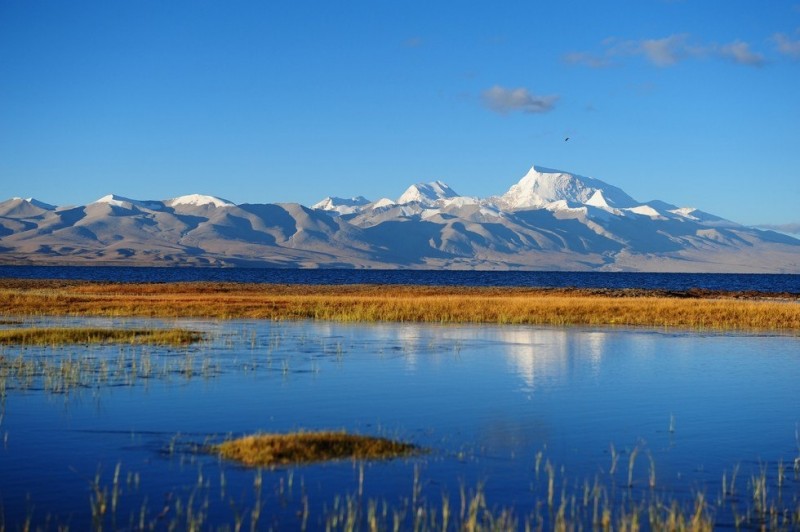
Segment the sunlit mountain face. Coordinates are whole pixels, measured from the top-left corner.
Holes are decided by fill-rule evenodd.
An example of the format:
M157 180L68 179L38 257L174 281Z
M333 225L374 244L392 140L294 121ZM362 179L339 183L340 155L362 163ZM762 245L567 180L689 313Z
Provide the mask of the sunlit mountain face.
M413 184L398 199L339 198L331 195L310 208L296 203L256 203L236 204L215 196L192 194L166 200L138 200L110 194L83 206L59 207L34 199L13 198L0 203L0 262L7 264L90 264L247 266L309 268L410 268L726 272L800 273L800 241L784 234L747 227L692 207L677 206L661 200L639 201L618 188L598 179L535 166L502 195L485 198L462 196L443 181Z

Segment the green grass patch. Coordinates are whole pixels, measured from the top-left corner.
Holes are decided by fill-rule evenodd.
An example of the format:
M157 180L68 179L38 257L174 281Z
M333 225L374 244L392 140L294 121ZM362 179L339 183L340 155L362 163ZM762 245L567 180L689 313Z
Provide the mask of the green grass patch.
M23 328L4 330L0 330L0 345L69 345L102 344L135 344L158 345L185 345L200 341L203 337L202 333L180 329L119 329L78 327L80 328Z
M348 434L344 432L321 431L319 432L300 432L285 434L258 434L243 437L212 446L212 450L227 459L235 460L250 466L270 466L307 463L345 459L367 460L388 459L418 454L423 451L415 445L383 438L361 435Z

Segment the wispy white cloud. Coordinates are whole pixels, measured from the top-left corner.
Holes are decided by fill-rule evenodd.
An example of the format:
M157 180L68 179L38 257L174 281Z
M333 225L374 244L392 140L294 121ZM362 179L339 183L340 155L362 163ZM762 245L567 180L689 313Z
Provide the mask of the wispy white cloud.
M603 48L601 53L573 52L561 56L565 62L595 68L602 68L615 64L615 59L636 56L642 57L649 63L661 68L673 66L686 59L716 57L731 60L739 64L750 66L762 66L766 61L763 55L752 50L749 43L738 40L723 45L695 43L688 34L683 33L655 39L623 40L612 38L604 39L601 44Z
M758 226L759 228L774 230L786 233L800 235L800 222L793 222L795 223L777 224L763 224Z
M696 56L702 53L697 47L693 47L688 44L688 34L677 34L659 39L650 39L644 40L638 43L638 47L632 49L637 50L650 62L655 65L660 67L671 66L688 57Z
M729 44L721 46L719 50L720 55L740 64L759 67L764 65L765 59L763 55L752 51L748 43L737 40Z
M573 52L562 55L562 58L565 63L587 66L591 68L603 68L613 65L609 56L601 56L583 52Z
M414 36L405 40L403 43L403 46L411 48L416 48L422 46L424 42L423 38L418 36Z
M800 59L800 39L796 39L794 40L782 33L776 33L773 37L773 41L775 42L777 49L780 53L795 59Z
M553 109L560 96L554 95L541 96L530 93L526 88L519 88L509 89L496 85L482 92L482 97L483 103L492 111L502 114L513 112L536 113L542 113L547 112Z

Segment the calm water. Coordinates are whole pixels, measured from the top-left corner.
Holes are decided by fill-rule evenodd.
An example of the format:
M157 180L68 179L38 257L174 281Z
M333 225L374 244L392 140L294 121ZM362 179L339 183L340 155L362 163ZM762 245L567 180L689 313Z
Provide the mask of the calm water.
M0 449L0 492L6 524L13 530L30 517L35 522L67 523L76 530L91 524L89 505L95 479L111 494L115 467L119 464L121 492L114 519L118 528L134 523L165 524L188 506L202 507L210 524L233 523L236 512L248 515L258 500L262 501L261 527L297 528L305 505L309 507L308 527L319 529L347 493L359 501L382 500L395 508L408 505L417 489L417 499L436 506L447 495L457 512L461 487L468 492L482 484L490 508L510 507L519 517L539 513L546 522L547 462L553 465L557 493L582 495L584 482L602 484L611 505L648 498L649 493L691 505L698 492L713 501L738 467L733 501L746 505L751 499L751 479L765 473L771 498L797 501L800 485L792 466L800 451L797 433L800 416L800 341L797 337L671 333L650 330L381 324L357 325L309 322L92 320L50 319L44 323L125 326L180 326L208 332L208 342L189 348L2 348L6 359L45 360L56 368L65 360L84 363L85 372L78 385L64 391L54 379L6 375ZM254 491L256 473L196 451L198 445L245 433L297 429L340 429L399 438L431 449L427 456L362 465L346 462L263 471L261 495ZM734 514L726 509L716 516L717 524L732 525ZM634 449L633 486L627 487L629 459ZM655 467L656 488L648 488L651 467ZM780 467L786 467L779 491L777 479ZM611 474L613 455L619 453L618 466Z
M699 274L653 273L575 272L536 272L420 270L363 270L323 269L318 270L237 268L227 269L203 268L89 267L0 266L0 278L30 278L75 279L101 281L142 282L217 281L265 283L333 284L406 284L429 285L500 286L567 287L596 288L636 288L682 290L693 288L733 290L756 290L766 292L787 292L800 293L800 275L778 274Z

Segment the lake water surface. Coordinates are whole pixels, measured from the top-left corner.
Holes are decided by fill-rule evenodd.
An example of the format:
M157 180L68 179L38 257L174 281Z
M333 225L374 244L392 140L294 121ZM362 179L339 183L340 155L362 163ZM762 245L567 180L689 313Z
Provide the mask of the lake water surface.
M391 513L421 505L440 506L444 495L459 512L460 494L482 489L489 509L511 509L519 519L550 524L555 512L547 504L549 478L554 477L556 507L574 496L578 506L588 486L602 485L604 503L611 507L654 499L677 500L690 511L699 493L714 504L727 497L714 516L718 525L731 525L752 507L754 484L765 477L768 499L796 508L800 485L793 462L800 457L800 339L794 336L668 332L656 330L536 327L294 322L50 318L26 321L24 325L178 326L207 332L205 343L187 348L122 347L2 348L4 400L0 432L0 494L5 524L13 530L26 522L67 524L76 531L92 524L90 501L104 490L113 494L115 468L119 469L113 527L163 525L192 510L212 526L233 523L239 514L249 527L253 508L259 507L258 526L322 528L347 501L384 501ZM294 430L338 429L402 439L430 449L427 454L413 458L363 464L341 462L254 472L197 450L206 443L252 432L282 432ZM10 370L13 360L44 360L53 368L80 361L85 369L68 386L56 376ZM410 525L414 512L405 511L403 523Z
M242 268L79 266L0 266L0 278L64 279L113 282L228 282L343 285L348 284L391 284L414 285L558 287L599 288L625 288L683 290L695 288L715 290L753 290L765 292L785 292L800 293L800 274L722 274L692 273L528 271L421 270L292 269Z

